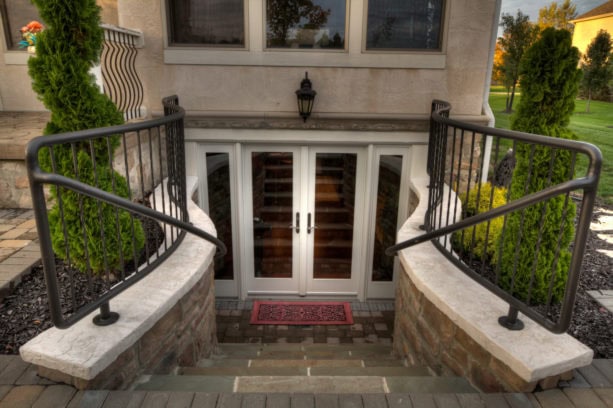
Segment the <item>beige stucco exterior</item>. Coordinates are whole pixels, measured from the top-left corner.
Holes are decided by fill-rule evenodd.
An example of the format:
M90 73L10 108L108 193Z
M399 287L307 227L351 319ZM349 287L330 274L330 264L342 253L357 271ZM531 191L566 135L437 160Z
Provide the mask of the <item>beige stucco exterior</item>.
M588 47L600 30L604 30L613 36L613 12L612 14L604 15L588 19L575 21L575 26L573 36L573 45L578 48L581 53L584 54Z
M118 5L119 25L143 31L146 45L139 56L137 69L145 85L146 105L155 109L163 96L177 93L188 111L211 115L220 114L236 116L296 116L295 92L306 69L318 94L313 115L343 117L383 115L396 117L421 116L429 112L431 99L440 98L451 100L456 114L481 115L489 52L496 1L467 0L447 2L447 26L445 30L445 64L443 69L394 69L350 67L349 59L346 67L298 66L233 66L164 64L164 46L165 38L163 1L131 0L120 0ZM250 7L259 2L251 0ZM362 1L353 1L351 7Z
M263 64L250 62L244 65L239 63L210 65L206 62L207 51L198 50L205 63L169 63L165 61L166 39L164 0L106 0L100 2L105 10L103 14L123 27L140 30L144 33L145 47L139 50L137 69L145 90L145 106L151 111L159 110L161 97L177 93L188 112L207 115L238 116L292 117L296 115L295 91L307 69L318 94L314 111L314 117L370 117L401 118L424 117L429 113L431 100L437 98L448 100L453 104L455 115L482 116L492 31L495 18L496 1L468 0L446 2L443 52L366 55L373 61L379 60L377 68L353 62L352 56L323 54L307 64L286 64L292 66L270 66L266 61L266 52L238 51L252 59L262 58ZM0 60L0 109L18 111L36 111L44 109L31 89L26 65L28 56L22 51L6 51L4 41L0 41L3 56ZM251 12L263 4L262 0L247 1ZM363 5L362 0L348 2L352 10ZM325 63L328 58L335 58L335 66ZM349 45L359 53L360 44ZM386 60L395 68L385 68ZM401 67L405 61L409 61L407 69ZM184 53L189 59L190 51Z

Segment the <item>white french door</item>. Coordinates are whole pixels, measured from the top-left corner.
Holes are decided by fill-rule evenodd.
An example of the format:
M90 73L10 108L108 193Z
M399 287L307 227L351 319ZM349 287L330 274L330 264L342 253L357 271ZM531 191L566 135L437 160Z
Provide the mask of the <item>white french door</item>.
M361 280L358 271L362 255L358 245L362 240L364 202L364 183L357 181L365 179L365 150L360 148L341 148L294 146L246 146L243 153L245 252L246 291L248 295L347 296L358 296Z

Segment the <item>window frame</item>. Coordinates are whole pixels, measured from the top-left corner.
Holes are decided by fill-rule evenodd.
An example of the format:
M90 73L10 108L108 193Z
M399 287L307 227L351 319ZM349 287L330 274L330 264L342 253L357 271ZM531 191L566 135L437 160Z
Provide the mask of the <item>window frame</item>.
M367 0L347 0L345 46L344 50L266 48L266 0L245 0L246 5L245 14L246 23L245 48L226 48L199 46L177 46L169 44L169 32L167 10L169 0L160 0L163 4L162 28L164 32L164 64L193 65L248 66L319 67L356 68L445 69L447 59L446 52L449 21L449 1L444 1L441 32L441 50L365 50Z

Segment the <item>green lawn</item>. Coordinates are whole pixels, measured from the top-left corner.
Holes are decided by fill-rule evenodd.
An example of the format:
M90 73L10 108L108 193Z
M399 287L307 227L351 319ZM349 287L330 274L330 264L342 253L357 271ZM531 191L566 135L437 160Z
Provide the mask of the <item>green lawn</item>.
M603 164L598 191L599 197L609 204L613 204L613 103L609 103L597 101L592 101L590 107L590 113L585 113L585 101L577 100L575 112L571 118L570 129L575 132L579 140L594 144L603 152ZM489 102L496 118L496 128L509 129L511 115L504 113L506 97L505 93L495 89L495 93L490 94ZM578 172L585 170L585 160L579 164ZM521 95L515 95L514 107L516 107Z

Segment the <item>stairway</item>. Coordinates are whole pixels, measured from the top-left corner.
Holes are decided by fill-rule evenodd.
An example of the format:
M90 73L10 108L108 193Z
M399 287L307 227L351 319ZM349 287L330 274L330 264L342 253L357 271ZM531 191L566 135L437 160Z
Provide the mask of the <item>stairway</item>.
M465 379L458 377L433 377L425 367L410 367L406 361L394 357L390 345L368 344L334 345L268 344L239 344L221 343L215 355L199 362L196 367L179 367L174 374L142 376L135 384L135 390L156 391L183 391L213 393L260 393L355 394L412 393L473 393L477 392Z

